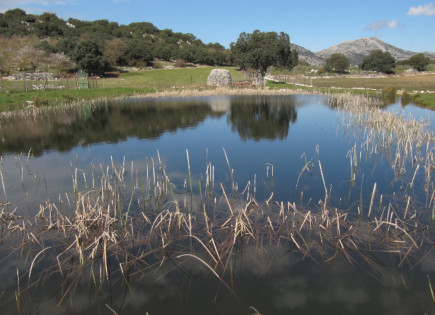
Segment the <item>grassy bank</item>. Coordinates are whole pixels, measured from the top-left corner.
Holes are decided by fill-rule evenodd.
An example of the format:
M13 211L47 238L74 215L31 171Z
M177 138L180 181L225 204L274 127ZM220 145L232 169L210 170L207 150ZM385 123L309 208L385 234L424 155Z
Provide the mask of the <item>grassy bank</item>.
M207 78L213 67L198 67L196 68L169 69L153 70L135 71L123 73L117 78L99 78L92 80L91 85L95 88L79 90L75 89L73 84L74 80L69 80L68 89L56 90L33 90L23 91L24 85L22 81L3 81L3 88L0 94L0 111L21 109L26 105L28 101L35 103L36 106L52 106L80 99L91 99L104 97L129 96L138 94L142 95L159 90L186 88L197 88L206 87ZM243 75L234 68L226 68L229 69L235 81L239 81L243 79ZM34 84L41 84L41 82L34 82L28 81L27 86ZM57 81L55 84L60 85Z
M110 88L102 88L82 90L73 89L69 90L43 90L24 92L18 92L0 93L0 111L15 110L23 108L27 103L28 101L33 102L37 106L53 106L74 101L81 99L93 99L103 97L113 97L126 95L143 94L149 93L154 91L154 89L146 87L138 88L140 87L114 87Z
M207 88L206 81L212 67L165 69L134 71L122 73L117 77L111 78L98 78L91 81L92 88L88 90L77 90L74 86L74 80L62 82L62 86L68 84L68 88L61 90L35 90L23 91L24 85L22 81L9 81L3 80L0 96L0 111L22 109L28 102L32 102L37 106L53 106L81 99L92 99L106 97L141 95L156 91L176 91L190 89L200 90ZM267 86L273 90L283 89L306 93L349 93L362 94L380 97L383 89L391 87L397 90L407 90L412 96L417 95L416 103L422 106L435 109L435 96L421 91L434 90L435 73L421 75L369 76L354 77L341 75L333 76L315 76L293 75L285 77L286 83L268 82ZM236 67L228 67L234 81L241 81L245 79L242 72L238 71ZM40 84L40 82L27 82L28 87L34 84ZM61 85L57 81L54 85Z
M347 93L362 94L381 97L382 91L388 88L392 88L398 91L405 90L413 97L416 96L415 100L416 104L430 108L435 109L435 94L426 93L421 91L434 91L435 74L431 73L429 74L407 75L379 76L379 77L368 76L354 77L344 75L311 77L307 76L287 76L283 77L286 82L268 82L267 87L274 89L294 89L314 92L327 93Z

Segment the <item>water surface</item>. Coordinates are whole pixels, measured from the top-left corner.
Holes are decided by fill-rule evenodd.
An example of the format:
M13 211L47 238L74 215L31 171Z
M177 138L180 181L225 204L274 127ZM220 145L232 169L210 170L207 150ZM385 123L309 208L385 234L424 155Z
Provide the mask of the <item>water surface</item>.
M330 193L329 205L346 211L356 217L360 206L367 212L374 183L377 183L377 196L381 195L399 205L407 198L402 196L413 175L413 167L397 179L387 154L364 156L357 168L355 180L351 180L351 167L348 154L353 145L362 143L361 131L352 132L342 126L340 113L322 96L223 96L180 99L136 99L112 102L99 106L50 112L33 118L2 120L0 127L2 163L2 174L5 185L0 202L8 203L22 216L35 216L43 200L55 201L67 194L73 199L74 175L79 173L78 188L83 191L90 184L92 175L112 164L126 165L126 176L134 180L135 173L144 175L160 159L177 192L189 196L188 154L195 198L204 193L198 188L204 180L209 162L214 168L216 186L222 183L230 195L239 195L248 184L250 194L258 200L293 202L313 210L321 208L318 202L325 199L325 185ZM62 295L51 289L56 287L56 277L52 277L38 290L28 290L33 312L48 314L109 314L107 304L123 314L167 314L171 313L200 314L254 314L254 308L263 314L300 314L331 313L366 314L370 312L381 314L423 314L434 310L428 283L428 274L435 281L435 256L429 252L415 268L399 266L400 262L386 254L377 257L382 270L381 276L359 258L351 263L343 257L324 263L305 258L294 248L268 246L266 239L261 246L243 245L230 263L233 276L227 279L235 291L229 290L199 263L171 261L161 268L131 279L129 290L121 284L90 291L89 281L81 280L73 297L57 306ZM4 292L12 294L16 289L16 269L25 265L20 255L8 257L2 256L4 263L0 276ZM433 237L433 226L429 219L431 211L424 190L425 179L422 172L416 175L414 204L420 209L418 216L427 219L428 231ZM384 110L431 120L433 112L409 105L403 108L397 103ZM15 304L2 298L3 309L12 314L17 311Z

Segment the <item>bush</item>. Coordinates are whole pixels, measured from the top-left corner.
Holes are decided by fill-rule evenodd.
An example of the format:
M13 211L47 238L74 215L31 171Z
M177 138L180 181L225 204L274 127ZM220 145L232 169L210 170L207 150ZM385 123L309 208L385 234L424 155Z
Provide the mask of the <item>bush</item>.
M406 90L403 90L401 98L401 105L404 106L408 105L411 102L412 98L410 94L408 94Z
M178 59L176 59L175 62L175 67L184 68L186 65L185 60L180 58Z
M162 69L164 67L164 63L161 61L157 59L155 59L153 63L153 68L156 69Z
M32 100L34 104L34 106L39 107L44 106L48 106L48 100L40 97L38 95L34 95L32 98Z
M430 59L430 58L425 56L425 55L421 53L413 56L409 59L409 65L418 70L419 71L425 71L427 66L429 65Z
M382 90L382 99L385 104L391 104L395 103L396 97L396 88L392 87L389 87Z
M369 70L381 72L386 73L394 73L393 69L395 68L396 62L389 52L383 52L381 49L372 51L369 55L364 58L361 67L364 70Z
M325 64L325 70L329 72L333 71L339 73L343 73L350 67L350 63L348 58L344 55L340 53L335 53L326 59Z

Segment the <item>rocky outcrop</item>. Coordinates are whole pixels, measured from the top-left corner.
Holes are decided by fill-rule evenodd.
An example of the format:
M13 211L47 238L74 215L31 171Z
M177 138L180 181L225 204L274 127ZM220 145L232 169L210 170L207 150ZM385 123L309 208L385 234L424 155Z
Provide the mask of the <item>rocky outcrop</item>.
M324 65L325 62L323 58L317 56L316 54L309 50L301 46L295 44L291 44L291 48L296 50L298 52L299 58L300 59L304 59L308 64L316 66L320 66Z
M35 72L37 73L26 73L20 72L22 73L17 73L12 75L13 79L16 80L23 80L24 77L26 80L37 81L41 81L46 80L51 81L58 80L59 76L55 74L51 73Z
M222 69L213 69L210 73L207 80L207 85L210 86L231 86L233 81L232 82L232 77L229 71L230 70Z

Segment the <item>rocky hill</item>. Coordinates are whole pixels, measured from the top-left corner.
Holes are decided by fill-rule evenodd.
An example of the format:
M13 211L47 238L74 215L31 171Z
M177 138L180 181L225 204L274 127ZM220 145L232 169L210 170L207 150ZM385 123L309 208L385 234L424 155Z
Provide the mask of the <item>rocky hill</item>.
M305 59L310 65L320 66L324 64L324 59L318 56L313 52L301 46L295 44L291 44L291 48L297 50L299 55L300 60L301 59Z
M309 64L318 66L324 64L324 60L334 53L340 53L345 55L349 58L351 65L358 65L362 63L364 57L370 54L371 51L378 49L389 52L397 61L407 59L418 53L401 49L384 42L375 37L363 38L351 41L346 41L315 53L298 45L292 45L299 53L299 57L306 59ZM435 60L435 52L424 52L425 55Z
M407 59L416 54L415 52L407 51L396 47L386 43L374 37L368 38L363 38L352 41L347 41L318 52L315 55L319 57L325 59L334 53L341 53L345 55L349 58L350 63L354 65L358 65L362 63L364 57L370 54L371 51L379 49L383 51L388 51L397 60L402 60Z

